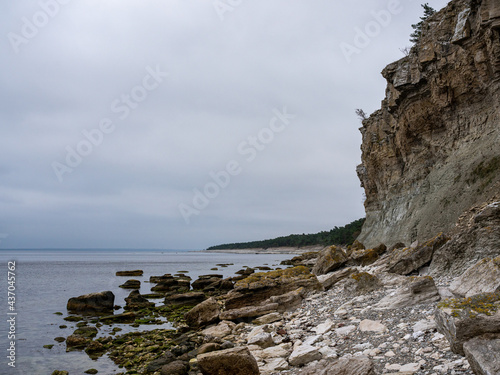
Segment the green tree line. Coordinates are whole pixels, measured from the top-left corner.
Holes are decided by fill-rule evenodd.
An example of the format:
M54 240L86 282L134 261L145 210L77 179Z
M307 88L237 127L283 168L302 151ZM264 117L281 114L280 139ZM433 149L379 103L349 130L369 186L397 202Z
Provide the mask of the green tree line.
M326 246L331 245L344 245L346 246L352 244L359 234L365 219L363 218L354 221L342 227L335 227L329 231L324 231L313 234L294 234L277 238L258 241L226 244L209 247L207 250L251 249L256 248L261 248L265 249L273 247L301 247L315 245L322 245Z

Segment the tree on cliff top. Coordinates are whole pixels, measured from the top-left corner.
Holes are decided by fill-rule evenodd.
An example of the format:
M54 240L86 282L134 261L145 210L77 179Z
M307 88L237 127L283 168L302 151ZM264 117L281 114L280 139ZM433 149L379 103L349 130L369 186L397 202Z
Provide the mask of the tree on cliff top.
M424 10L424 14L421 18L420 16L421 21L419 23L411 25L414 30L414 31L410 36L410 41L413 43L418 43L420 40L422 33L422 29L424 24L427 19L436 13L436 10L430 6L428 5L430 4L426 3L421 5Z

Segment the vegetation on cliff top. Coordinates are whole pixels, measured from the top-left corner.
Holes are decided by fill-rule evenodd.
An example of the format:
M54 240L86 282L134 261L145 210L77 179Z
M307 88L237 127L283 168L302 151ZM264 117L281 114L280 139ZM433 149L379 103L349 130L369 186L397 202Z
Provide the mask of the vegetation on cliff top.
M263 248L264 249L275 247L300 247L316 245L322 245L326 246L331 245L351 245L360 232L365 219L363 218L354 221L342 227L336 227L329 231L324 231L313 234L296 234L265 240L240 243L232 243L209 247L207 250L222 250L245 249Z

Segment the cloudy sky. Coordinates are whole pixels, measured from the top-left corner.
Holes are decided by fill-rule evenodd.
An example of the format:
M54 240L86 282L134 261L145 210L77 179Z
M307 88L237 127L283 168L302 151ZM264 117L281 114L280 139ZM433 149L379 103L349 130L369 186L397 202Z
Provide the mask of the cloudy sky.
M404 56L399 49L409 45L408 37L422 12L419 1L413 0L250 0L181 0L119 1L21 0L0 3L0 248L137 248L202 249L214 244L264 239L294 233L311 233L342 225L364 216L362 191L354 169L360 162L360 122L353 110L360 107L370 114L379 107L386 86L380 72L385 65ZM430 5L440 10L448 1L430 0Z

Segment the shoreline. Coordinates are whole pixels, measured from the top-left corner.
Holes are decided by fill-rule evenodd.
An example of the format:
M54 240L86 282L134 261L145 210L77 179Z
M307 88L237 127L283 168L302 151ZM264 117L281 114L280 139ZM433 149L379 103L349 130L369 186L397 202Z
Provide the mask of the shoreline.
M203 252L216 253L222 253L245 254L303 254L309 252L319 252L326 247L322 245L312 245L314 246L296 247L276 247L264 249L265 248L257 248L235 249L227 249L207 250L203 250Z

